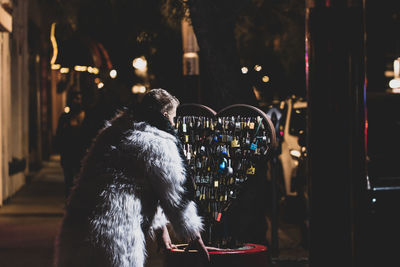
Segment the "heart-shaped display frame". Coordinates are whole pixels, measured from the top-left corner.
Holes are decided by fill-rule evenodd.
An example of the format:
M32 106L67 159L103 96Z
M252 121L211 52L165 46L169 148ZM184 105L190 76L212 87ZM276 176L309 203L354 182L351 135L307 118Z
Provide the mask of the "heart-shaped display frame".
M180 118L194 116L199 116L216 120L219 118L227 118L233 116L250 117L254 118L259 116L265 132L266 130L268 134L264 144L267 149L267 154L264 155L265 163L266 165L277 145L275 128L267 114L257 107L245 104L237 104L231 105L222 109L218 112L207 106L194 103L189 104L183 104L178 107L177 114L177 118ZM206 239L210 245L219 246L222 244L215 244L215 238L213 232L211 232L212 226L211 224L217 224L221 218L222 207L219 213L215 213L215 221L211 220L205 220L206 228L209 229ZM213 203L217 200L206 199L210 203ZM183 142L188 143L182 135L181 137ZM230 162L224 162L226 166L230 166ZM205 207L204 205L199 205L201 209ZM210 213L210 206L208 206L209 211ZM209 187L213 187L212 185L208 185ZM249 168L251 172L253 170ZM203 198L203 203L205 199Z

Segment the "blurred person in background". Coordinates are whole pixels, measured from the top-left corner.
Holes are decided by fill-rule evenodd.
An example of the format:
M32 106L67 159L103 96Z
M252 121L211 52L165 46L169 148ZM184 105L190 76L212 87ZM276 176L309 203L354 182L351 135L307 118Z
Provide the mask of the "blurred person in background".
M85 151L85 147L83 135L82 123L85 117L85 113L82 107L82 93L78 91L69 91L67 98L67 106L64 111L59 117L55 140L56 144L56 151L60 153L61 165L63 169L65 185L65 193L66 199L69 195L73 184L74 178L77 174L81 166L81 159L83 158Z

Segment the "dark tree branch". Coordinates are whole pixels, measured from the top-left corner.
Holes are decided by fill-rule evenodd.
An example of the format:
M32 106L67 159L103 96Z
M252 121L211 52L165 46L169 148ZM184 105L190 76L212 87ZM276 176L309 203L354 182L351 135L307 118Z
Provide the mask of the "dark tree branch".
M209 105L216 109L219 109L228 105L236 103L256 104L256 100L251 87L243 80L240 70L240 63L239 56L237 52L236 41L234 33L236 18L240 8L249 1L222 1L200 0L189 0L188 3L192 22L197 38L200 49L200 59L204 67L201 75L205 75L209 84L203 85L203 94L208 97L204 99L204 103Z

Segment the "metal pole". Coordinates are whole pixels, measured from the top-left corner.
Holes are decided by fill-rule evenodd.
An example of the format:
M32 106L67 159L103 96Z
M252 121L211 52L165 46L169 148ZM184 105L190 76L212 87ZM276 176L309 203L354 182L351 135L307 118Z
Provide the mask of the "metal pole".
M310 219L310 267L326 266L363 266L360 262L369 255L362 255L362 246L366 245L361 240L361 222L360 217L366 188L364 138L364 100L365 90L364 49L363 0L337 0L323 1L306 1L306 74L308 106L308 140L310 203L311 214Z
M274 149L273 155L271 161L272 161L271 168L271 174L272 191L271 193L272 197L272 201L271 224L271 258L275 258L279 257L279 249L278 226L278 215L279 211L278 206L279 200L278 202L277 183L277 166L278 168L277 161L277 159L278 161L276 149Z

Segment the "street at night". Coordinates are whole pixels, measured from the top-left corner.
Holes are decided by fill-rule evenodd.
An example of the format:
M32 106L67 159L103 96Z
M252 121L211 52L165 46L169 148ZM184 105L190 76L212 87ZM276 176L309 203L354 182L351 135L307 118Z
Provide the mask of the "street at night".
M0 267L67 267L248 267L383 267L400 266L398 257L400 233L400 171L398 167L400 143L400 1L386 0L159 0L0 0Z

